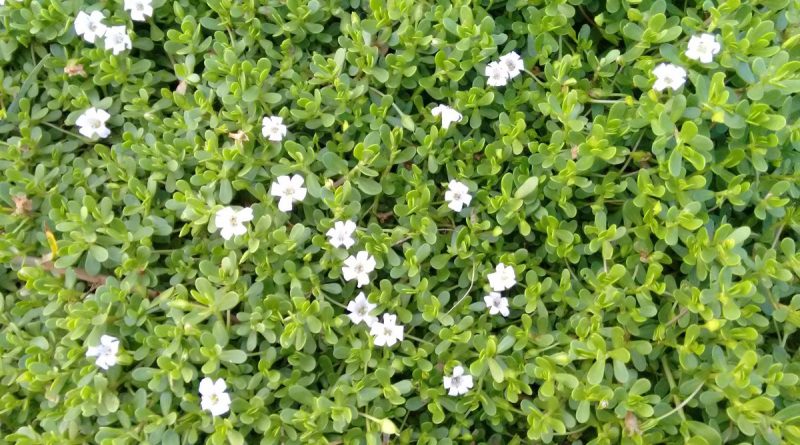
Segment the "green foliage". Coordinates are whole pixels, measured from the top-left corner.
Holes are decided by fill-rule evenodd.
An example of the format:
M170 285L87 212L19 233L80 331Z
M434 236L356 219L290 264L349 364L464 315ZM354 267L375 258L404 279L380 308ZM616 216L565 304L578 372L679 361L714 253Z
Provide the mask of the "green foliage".
M117 56L76 36L71 23L85 1L6 0L0 18L0 444L273 444L378 443L775 444L800 443L800 247L800 6L797 1L529 0L256 0L154 0L155 14L145 22L131 22L120 0L95 2L109 24L128 26L134 48ZM406 339L390 349L373 346L367 327L351 324L343 308L360 290L340 276L346 250L332 247L324 236L334 221L357 222L356 250L369 250L378 263L364 294L405 326ZM515 267L518 285L506 292L512 313L506 318L486 311L487 276L499 261ZM198 383L205 375L226 380L233 402L229 414L215 418L199 407ZM291 213L280 212L268 189L276 176L302 173L309 195ZM212 229L215 211L225 206L254 208L247 234L225 241ZM485 65L512 50L522 55L527 71L503 87L487 86ZM91 105L109 110L111 136L94 142L78 134L74 122ZM104 372L84 355L103 333L120 338L119 364ZM653 68L661 62L685 67L689 78L679 91L653 92ZM688 37L704 32L716 34L722 49L708 65L685 57ZM475 386L460 398L447 395L442 378L460 364L475 378ZM468 184L473 203L457 214L442 199L451 178ZM290 132L280 144L261 137L261 118L281 115ZM446 131L429 110L441 102L465 116Z

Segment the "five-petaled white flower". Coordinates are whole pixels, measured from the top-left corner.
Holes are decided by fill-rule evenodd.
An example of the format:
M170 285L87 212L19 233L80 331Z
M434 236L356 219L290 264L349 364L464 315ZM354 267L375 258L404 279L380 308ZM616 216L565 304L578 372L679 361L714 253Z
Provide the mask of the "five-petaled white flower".
M491 292L483 298L486 306L489 310L490 315L501 314L503 317L507 317L509 314L509 303L507 298L503 297L500 293L495 292Z
M505 265L504 263L499 263L496 267L495 272L488 274L489 284L493 291L499 292L512 288L516 283L516 276L513 267Z
M457 111L449 106L440 104L431 110L432 116L441 116L442 124L442 129L447 129L453 122L457 123L463 118L462 114Z
M76 124L79 128L79 133L88 138L96 138L94 137L104 138L110 136L110 131L105 125L110 116L108 112L102 109L91 107L82 113L76 120Z
M685 55L690 59L696 60L702 63L712 63L714 56L720 52L721 46L713 34L704 33L699 35L695 35L690 38Z
M107 28L104 37L106 50L111 50L114 55L117 55L126 50L132 48L132 42L128 34L125 26L111 26Z
M287 135L287 127L283 123L283 119L278 116L271 116L269 117L264 117L262 121L262 135L272 141L280 141Z
M444 388L447 389L450 396L457 396L465 394L473 387L473 376L467 373L461 365L454 367L451 376L443 376L443 382Z
M201 396L201 408L210 412L214 416L218 416L224 414L230 410L231 399L227 391L227 387L225 381L221 378L214 381L206 376L201 381L199 387L199 392Z
M360 292L356 297L356 298L350 301L347 306L348 313L347 315L353 324L358 324L364 322L367 326L371 326L378 318L369 313L378 306L377 305L369 302L364 293Z
M352 236L356 229L356 224L352 221L348 220L343 222L339 221L335 222L333 227L329 229L326 233L330 243L334 247L343 247L347 250L355 244L355 240Z
M216 212L215 217L215 225L220 231L220 235L226 240L236 236L245 234L247 230L245 223L253 220L253 212L251 208L247 207L239 210L235 210L231 207L224 207Z
M132 19L136 21L145 21L147 16L152 16L153 14L152 0L124 0L123 9L129 11Z
M512 51L500 57L500 62L505 68L508 74L509 79L512 79L519 75L524 69L524 64L522 59L517 53Z
M90 346L86 353L86 357L96 357L95 363L99 367L105 370L107 370L118 362L119 341L117 338L107 335L101 335L99 346Z
M101 11L93 11L88 14L81 10L77 15L74 22L74 27L76 34L81 35L88 43L94 43L97 38L102 36L106 33L107 29L106 25L103 24L104 16Z
M510 78L509 73L505 65L499 61L495 61L488 64L485 69L485 74L487 77L487 84L491 86L505 86Z
M653 89L660 92L667 88L671 88L673 91L677 91L686 82L687 73L685 69L677 65L666 63L661 63L654 68L653 73L656 78Z
M396 315L390 314L383 314L382 321L374 321L370 327L370 333L376 346L392 346L398 342L403 340L404 332L404 326L396 324Z
M370 282L369 273L375 270L376 264L375 258L366 251L359 251L355 256L351 255L344 262L342 269L343 278L347 281L357 280L357 286L362 287Z
M307 194L307 190L304 186L304 178L296 174L291 176L285 175L279 176L276 181L272 183L270 193L273 196L279 198L278 207L282 212L288 212L292 210L293 206L293 202L303 200Z
M472 197L469 193L468 187L464 184L455 180L451 180L448 184L448 189L445 193L444 199L448 203L448 207L455 212L460 212L464 206L468 206L470 204Z

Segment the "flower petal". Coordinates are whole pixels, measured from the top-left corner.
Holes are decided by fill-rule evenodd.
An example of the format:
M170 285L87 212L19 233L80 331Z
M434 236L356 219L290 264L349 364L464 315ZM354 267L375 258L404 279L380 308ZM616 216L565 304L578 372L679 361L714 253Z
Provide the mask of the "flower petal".
M236 214L237 219L241 222L248 222L253 220L253 212L252 208L248 207L245 207L238 211Z
M228 226L223 227L220 231L220 235L223 239L228 240L232 238L235 234L233 226L228 225Z
M214 389L214 383L210 378L206 377L201 380L201 381L199 385L199 394L204 395L213 393Z
M303 187L304 183L304 178L300 175L294 174L296 175L292 175L290 179L290 183L295 189Z
M213 388L216 393L223 393L227 390L227 386L225 381L221 378L218 378L213 384Z
M293 200L289 197L282 197L279 199L278 206L279 210L283 212L289 212L291 211L293 206L292 205Z

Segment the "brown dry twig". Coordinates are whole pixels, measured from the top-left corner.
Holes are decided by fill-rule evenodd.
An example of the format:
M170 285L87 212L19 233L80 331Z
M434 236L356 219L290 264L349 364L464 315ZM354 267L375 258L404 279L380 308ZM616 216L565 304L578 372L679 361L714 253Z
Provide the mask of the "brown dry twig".
M52 261L45 258L15 257L12 261L12 263L20 267L39 267L58 276L62 276L66 274L66 269L56 267ZM95 286L100 286L106 283L107 277L105 276L98 276L92 275L80 268L73 268L77 279L89 283Z
M388 211L386 212L381 212L377 213L377 217L381 223L384 223L395 215L393 213L392 211Z
M13 215L22 216L26 216L30 214L32 210L32 202L27 196L23 195L17 195L12 197L12 200L15 206L13 213Z
M50 259L46 258L16 257L12 260L12 264L18 267L38 267L57 276L64 276L68 269L56 267ZM80 268L72 268L76 278L91 285L94 288L104 285L109 277L106 275L92 275L85 270ZM155 290L149 289L146 294L152 298L158 296L159 292Z
M639 422L637 416L631 411L627 411L624 420L624 426L626 431L629 436L641 435L642 431L640 428Z
M689 308L683 307L680 312L669 321L666 325L668 327L675 323L679 320L689 312Z

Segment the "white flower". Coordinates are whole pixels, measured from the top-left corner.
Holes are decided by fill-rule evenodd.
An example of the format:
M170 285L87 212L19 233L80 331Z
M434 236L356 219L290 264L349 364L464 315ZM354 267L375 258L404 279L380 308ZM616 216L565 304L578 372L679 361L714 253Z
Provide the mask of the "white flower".
M287 135L287 127L283 123L282 117L272 116L270 117L264 117L262 121L262 135L272 141L280 141Z
M344 222L340 221L335 222L333 227L326 232L326 235L329 239L330 244L334 247L343 247L348 249L354 245L355 241L352 235L356 229L356 224L352 221L349 220Z
M519 55L515 52L511 52L500 57L500 62L505 68L508 74L509 79L512 79L520 74L524 69L524 65L523 61Z
M104 19L104 14L100 11L94 11L89 14L82 11L80 11L77 15L74 22L74 27L76 34L81 35L88 43L94 43L97 38L102 36L107 32L107 27L102 22Z
M396 315L388 314L383 314L383 321L374 321L370 327L370 334L373 338L373 341L376 346L392 346L398 342L403 340L404 332L404 326L396 324Z
M152 16L153 14L152 0L124 0L124 4L123 9L130 12L131 18L136 21L145 21L147 16Z
M445 193L444 199L448 203L448 207L455 212L460 212L464 206L468 206L470 203L472 198L466 185L456 180L451 180L448 184L448 189Z
M686 57L690 59L696 60L702 63L710 63L713 61L713 57L720 52L721 46L716 40L716 38L713 34L703 33L703 34L692 36L688 43L688 47L685 53Z
M450 396L456 396L466 394L473 386L473 377L469 374L465 374L465 369L461 366L456 366L453 370L451 376L444 376L443 380L444 388L447 389Z
M278 177L276 181L272 183L270 193L273 196L279 198L278 207L282 212L288 212L292 210L294 201L301 201L305 198L307 191L304 186L304 178L296 174L290 177L286 175Z
M486 83L491 86L505 86L510 78L509 73L504 64L498 61L495 61L488 64L485 69L485 74L488 78Z
M483 298L486 306L489 310L490 315L500 314L504 317L507 317L509 314L509 303L507 298L503 297L500 293L495 292L491 292Z
M199 387L199 392L201 396L201 408L208 411L214 416L218 416L224 414L230 410L231 399L227 391L227 387L225 381L221 378L214 381L206 376L201 381Z
M674 91L678 90L686 82L687 73L684 68L671 64L665 63L661 63L654 68L653 73L656 77L656 80L652 88L657 91L662 91L667 88L670 88Z
M342 273L343 277L346 281L357 280L357 286L362 287L370 282L369 273L375 270L376 264L376 259L366 251L360 251L354 256L350 256L344 261L344 265L342 269Z
M499 292L512 288L516 283L516 277L514 269L510 266L507 266L503 263L499 263L496 267L495 272L489 274L488 276L489 284L493 291Z
M111 26L107 28L104 36L105 42L105 50L111 50L114 55L117 55L126 50L132 48L132 42L128 34L125 26Z
M363 292L360 292L355 299L350 301L347 306L348 313L347 315L353 324L358 324L363 321L367 326L370 326L377 321L377 317L370 315L370 312L375 309L377 305L369 302Z
M439 105L431 110L433 116L441 116L442 124L442 128L447 129L453 122L458 123L463 117L461 113L450 107L446 105Z
M104 138L110 136L110 131L105 125L110 116L108 112L102 109L91 107L81 114L76 121L76 124L79 128L79 133L88 138L93 138L97 137Z
M116 364L118 360L119 340L113 336L105 335L101 335L99 346L90 346L86 353L86 357L96 357L95 363L99 367L105 370L107 370Z
M215 217L215 225L220 231L220 235L226 240L236 236L245 234L247 230L245 223L253 220L253 212L251 208L247 207L239 210L235 210L231 207L224 207L216 212Z

